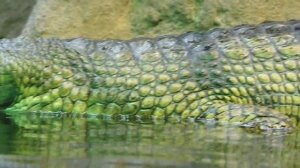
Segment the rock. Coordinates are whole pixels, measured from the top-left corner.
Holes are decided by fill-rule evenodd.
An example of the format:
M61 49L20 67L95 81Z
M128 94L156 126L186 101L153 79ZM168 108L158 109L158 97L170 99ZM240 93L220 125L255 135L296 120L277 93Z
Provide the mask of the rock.
M202 29L209 29L212 27L230 27L242 24L258 24L267 21L283 21L295 19L300 19L300 1L294 0L264 0L266 1L258 0L234 0L230 1L226 0L214 0L210 1L203 1L202 7L197 16L200 24L199 27Z
M129 15L131 7L131 0L118 0L114 1L110 0L90 0L86 1L72 0L38 0L34 9L23 32L23 34L31 36L46 37L72 38L79 37L85 37L93 39L112 38L128 38L132 37Z
M179 34L188 31L197 31L206 30L215 27L230 27L241 24L257 24L265 21L278 20L300 19L300 1L294 0L274 0L270 1L252 0L234 0L230 1L226 0L211 0L207 1L201 0L119 0L115 1L107 0L90 0L86 1L74 0L38 0L33 12L29 19L25 28L22 34L37 37L46 37L69 38L84 37L94 39L128 39L139 36L153 37L158 35L167 34Z
M27 20L27 19L31 12L32 8L35 3L35 0L0 0L0 28L0 38L12 38L18 36L21 32Z

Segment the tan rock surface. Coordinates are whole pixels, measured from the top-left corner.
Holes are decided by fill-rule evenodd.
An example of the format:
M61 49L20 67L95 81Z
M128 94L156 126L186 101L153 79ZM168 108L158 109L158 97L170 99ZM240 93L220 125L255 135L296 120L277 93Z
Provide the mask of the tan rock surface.
M131 37L129 17L128 16L130 8L130 0L90 0L86 1L74 0L39 0L23 32L24 34L33 36L54 37L66 38L85 37L94 39L99 38L126 38Z
M138 36L155 36L165 34L177 34L188 31L194 31L205 30L214 27L229 27L245 23L254 24L260 23L267 20L279 20L300 19L300 1L294 0L274 0L270 1L256 0L182 0L90 0L86 1L74 0L39 0L24 30L24 34L32 36L67 38L84 37L95 39L127 39Z

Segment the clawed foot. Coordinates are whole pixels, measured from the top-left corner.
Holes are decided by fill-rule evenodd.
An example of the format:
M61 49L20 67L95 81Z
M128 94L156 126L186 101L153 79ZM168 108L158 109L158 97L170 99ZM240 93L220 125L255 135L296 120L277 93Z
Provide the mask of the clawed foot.
M207 109L200 117L199 119L203 120L203 119L208 121L213 120L221 124L229 124L236 125L251 129L263 131L279 130L284 131L289 131L293 129L293 124L291 120L286 116L275 110L265 107L247 105L231 104L214 104Z
M262 116L260 116L248 122L241 124L242 127L250 128L254 128L256 130L269 131L276 130L289 131L293 129L293 125L290 119L286 117L282 117L278 118L279 117Z

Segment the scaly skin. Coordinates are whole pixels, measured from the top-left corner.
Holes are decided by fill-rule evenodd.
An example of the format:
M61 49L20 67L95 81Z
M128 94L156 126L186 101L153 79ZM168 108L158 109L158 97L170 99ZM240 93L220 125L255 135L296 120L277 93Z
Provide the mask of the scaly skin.
M232 29L217 29L206 32L199 32L187 33L180 36L165 36L154 39L136 39L129 41L108 40L104 41L93 41L85 39L78 39L66 41L53 39L34 39L20 38L12 40L2 40L0 44L1 70L0 88L6 91L0 94L0 104L12 104L5 110L10 113L16 113L22 111L63 112L79 114L114 116L119 115L128 117L133 116L163 118L175 117L201 119L213 119L227 123L234 122L249 126L258 126L263 129L274 128L290 128L295 122L290 120L299 120L300 91L300 70L299 66L300 62L300 22L296 21L281 23L267 23L256 26L243 25Z

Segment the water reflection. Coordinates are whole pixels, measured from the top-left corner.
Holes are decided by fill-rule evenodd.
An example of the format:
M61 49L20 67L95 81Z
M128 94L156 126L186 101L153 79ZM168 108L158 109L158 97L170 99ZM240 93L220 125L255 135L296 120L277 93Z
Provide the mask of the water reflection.
M33 115L21 115L12 118L15 122L6 119L2 116L0 124L1 137L0 138L0 167L118 167L300 167L299 155L300 143L300 137L299 130L287 135L279 134L258 134L250 133L240 128L234 128L209 126L199 123L183 122L179 123L169 122L144 123L136 122L128 122L94 119L45 116L41 117Z

